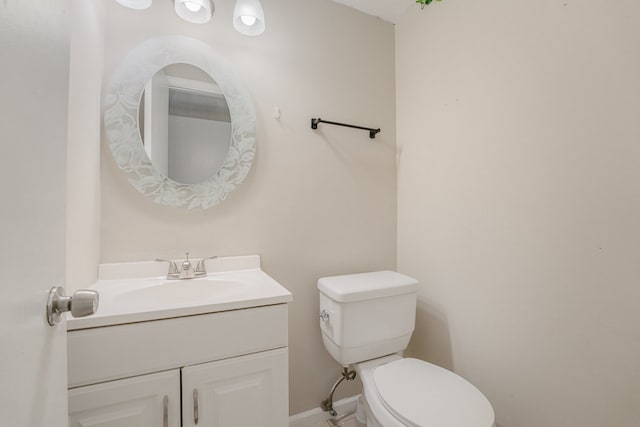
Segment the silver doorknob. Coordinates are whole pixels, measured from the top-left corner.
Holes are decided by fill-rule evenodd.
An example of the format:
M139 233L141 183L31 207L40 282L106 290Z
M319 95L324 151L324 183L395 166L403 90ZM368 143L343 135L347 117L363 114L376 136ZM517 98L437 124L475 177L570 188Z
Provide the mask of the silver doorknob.
M84 289L76 291L72 296L65 296L64 288L60 287L51 288L47 302L47 317L48 323L52 326L56 325L61 320L63 312L71 312L72 317L85 317L93 314L97 311L99 303L99 295L97 291Z

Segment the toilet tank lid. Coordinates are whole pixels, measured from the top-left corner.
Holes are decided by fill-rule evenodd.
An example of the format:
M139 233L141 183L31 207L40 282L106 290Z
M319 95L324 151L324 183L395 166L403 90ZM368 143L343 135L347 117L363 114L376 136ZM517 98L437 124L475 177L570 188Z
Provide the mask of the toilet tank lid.
M318 289L330 298L338 302L348 302L379 298L410 293L417 292L418 286L417 280L405 275L392 271L380 271L374 272L325 277L318 280Z

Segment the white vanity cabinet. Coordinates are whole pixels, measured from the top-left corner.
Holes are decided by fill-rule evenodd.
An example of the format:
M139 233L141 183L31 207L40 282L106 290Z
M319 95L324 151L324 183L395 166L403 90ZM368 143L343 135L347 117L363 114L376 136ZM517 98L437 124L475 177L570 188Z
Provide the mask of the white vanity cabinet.
M181 423L180 388L180 372L176 370L136 377L77 388L69 391L69 426L83 427L180 427Z
M288 425L288 414L280 410L288 406L287 363L287 353L284 348L270 351L182 368L182 389L183 427L195 427L200 426L215 427L284 426Z
M181 317L72 330L68 331L69 391L70 427L218 427L281 427L288 424L288 391L287 304L271 305Z
M69 391L69 427L192 427L201 426L216 427L285 426L288 422L287 349L277 349L183 368L155 374L151 374L75 388Z

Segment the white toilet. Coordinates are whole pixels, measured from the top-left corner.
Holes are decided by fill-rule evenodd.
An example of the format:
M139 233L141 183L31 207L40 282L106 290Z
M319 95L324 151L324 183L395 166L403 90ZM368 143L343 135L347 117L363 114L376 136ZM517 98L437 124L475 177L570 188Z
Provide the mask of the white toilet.
M414 328L418 284L416 280L392 271L377 272L320 278L317 285L320 292L320 323L324 345L333 358L344 366L353 365L363 384L363 398L359 403L357 418L369 427L494 427L495 418L492 406L483 394L470 383L452 372L421 360L401 357L398 353L404 350L408 344Z

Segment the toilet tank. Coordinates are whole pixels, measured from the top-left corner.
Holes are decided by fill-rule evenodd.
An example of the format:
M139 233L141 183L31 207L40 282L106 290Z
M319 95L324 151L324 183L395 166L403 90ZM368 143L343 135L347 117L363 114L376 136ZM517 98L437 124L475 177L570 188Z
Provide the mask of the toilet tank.
M318 287L320 294L320 324L324 345L333 358L344 366L398 352L404 350L407 346L414 328L418 282L412 278L393 271L381 271L366 273L327 277L318 280Z

